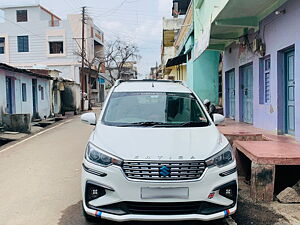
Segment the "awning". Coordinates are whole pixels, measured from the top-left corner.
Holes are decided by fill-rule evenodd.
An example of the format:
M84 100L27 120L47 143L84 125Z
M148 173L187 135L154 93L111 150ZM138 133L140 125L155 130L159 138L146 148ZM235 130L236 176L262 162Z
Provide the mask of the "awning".
M176 57L169 59L168 60L166 66L167 67L169 67L182 64L185 63L186 63L186 54L181 54L183 55L180 55Z

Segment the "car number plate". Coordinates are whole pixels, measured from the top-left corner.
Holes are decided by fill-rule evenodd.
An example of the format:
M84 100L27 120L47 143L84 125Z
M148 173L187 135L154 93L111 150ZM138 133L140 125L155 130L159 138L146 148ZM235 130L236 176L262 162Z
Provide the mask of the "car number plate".
M188 187L146 187L142 187L141 190L141 198L144 199L153 199L170 198L187 199L189 196L189 191Z

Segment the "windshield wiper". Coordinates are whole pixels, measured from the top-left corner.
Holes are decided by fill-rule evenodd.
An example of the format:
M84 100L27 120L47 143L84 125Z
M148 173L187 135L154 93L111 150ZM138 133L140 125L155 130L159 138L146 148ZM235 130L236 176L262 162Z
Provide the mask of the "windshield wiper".
M198 121L189 121L187 122L178 124L175 126L184 127L201 127L208 126L208 122Z
M146 121L143 121L139 122L131 123L123 125L121 125L125 127L130 126L142 126L146 127L151 126L161 125L165 125L166 124L162 122Z
M192 121L181 123L166 123L162 122L146 121L142 121L140 122L130 123L121 125L119 126L125 127L129 127L133 126L133 127L137 126L146 127L203 127L208 125L208 123L207 122L203 122L199 121L198 122Z

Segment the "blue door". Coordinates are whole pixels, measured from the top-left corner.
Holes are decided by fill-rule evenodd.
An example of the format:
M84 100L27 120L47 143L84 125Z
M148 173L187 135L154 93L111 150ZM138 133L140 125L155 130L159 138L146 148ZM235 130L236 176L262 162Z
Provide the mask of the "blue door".
M13 114L14 112L14 79L13 81L12 77L6 77L6 112L9 114Z
M37 84L37 79L32 79L32 93L33 109L33 118L37 118L38 116L38 100L37 87L38 89Z
M226 81L225 81L227 86L226 89L226 98L227 102L226 106L227 112L227 117L234 119L235 117L235 74L234 70L233 70L226 73Z
M289 134L294 135L295 131L295 71L294 67L295 63L295 57L294 50L290 51L285 54L285 73L286 89L285 93L286 99L286 111L285 116L286 114L285 125L285 130L287 134Z
M253 65L251 64L252 65L248 65L241 68L241 121L251 124L253 123Z

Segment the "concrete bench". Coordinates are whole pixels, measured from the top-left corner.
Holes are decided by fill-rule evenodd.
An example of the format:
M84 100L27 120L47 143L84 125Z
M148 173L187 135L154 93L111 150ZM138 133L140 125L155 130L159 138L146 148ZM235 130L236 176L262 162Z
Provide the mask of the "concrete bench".
M275 173L276 165L300 165L300 144L294 143L283 142L273 141L243 141L235 140L233 143L234 152L237 159L238 167L241 173L243 173L242 168L242 162L241 155L238 153L243 153L251 162L251 183L250 194L253 200L258 201L269 202L273 200L274 189L275 179Z

